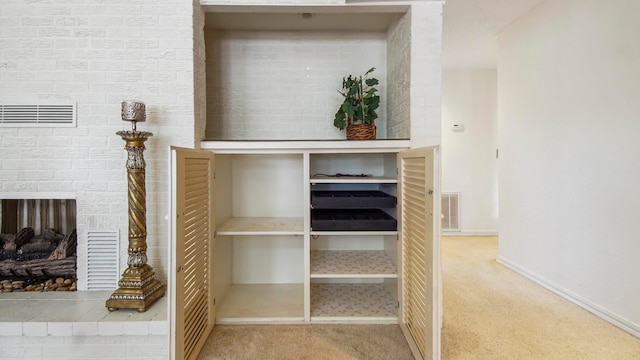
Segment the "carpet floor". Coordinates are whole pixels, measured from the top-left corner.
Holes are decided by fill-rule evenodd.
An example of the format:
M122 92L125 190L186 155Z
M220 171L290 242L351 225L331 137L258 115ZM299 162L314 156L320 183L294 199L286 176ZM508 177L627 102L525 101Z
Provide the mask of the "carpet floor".
M444 323L442 333L442 360L498 360L502 359L553 360L636 360L640 359L640 340L528 280L496 262L498 242L496 237L443 237L442 243ZM413 358L398 325L227 325L215 327L197 360L231 359L236 360L252 359L279 360L299 359L364 360L408 360Z
M444 237L442 243L444 324L442 334L443 360L491 359L598 360L640 360L640 340L527 279L496 262L498 251L498 237Z
M265 325L226 325L215 327L198 358L202 360L209 359L249 360L260 359L270 360L289 359L348 360L352 359L383 360L410 360L414 359L398 325L277 325L273 326Z

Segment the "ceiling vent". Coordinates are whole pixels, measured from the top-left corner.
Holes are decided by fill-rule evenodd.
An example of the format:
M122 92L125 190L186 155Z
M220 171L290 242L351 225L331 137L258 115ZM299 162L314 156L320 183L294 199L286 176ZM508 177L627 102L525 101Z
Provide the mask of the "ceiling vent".
M0 105L0 127L76 127L76 104L60 104L46 105L42 104L24 105Z

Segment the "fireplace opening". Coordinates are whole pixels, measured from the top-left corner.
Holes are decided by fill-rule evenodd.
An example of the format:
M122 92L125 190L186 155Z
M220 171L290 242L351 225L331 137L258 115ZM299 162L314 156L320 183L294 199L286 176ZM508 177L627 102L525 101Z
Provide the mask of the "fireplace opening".
M73 291L77 289L76 276L77 262L76 203L75 199L2 199L0 209L0 292L37 291Z

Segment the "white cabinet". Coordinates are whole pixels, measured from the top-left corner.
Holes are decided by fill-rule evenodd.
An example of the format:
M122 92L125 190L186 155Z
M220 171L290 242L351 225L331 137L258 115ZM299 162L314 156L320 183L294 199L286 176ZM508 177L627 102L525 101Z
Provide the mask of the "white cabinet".
M397 192L397 153L408 148L407 140L356 142L341 141L319 142L203 142L202 147L214 153L216 160L215 191L215 212L216 216L215 257L216 320L220 323L301 322L359 322L398 323L398 242L396 198ZM314 209L314 195L335 194L382 194L386 205L379 207L375 202L361 207L362 199L351 199L352 207L345 209L328 204ZM366 214L373 211L383 219ZM321 219L324 213L335 219ZM346 211L347 219L339 217Z
M176 221L173 247L178 248L173 262L179 277L185 276L187 285L200 274L212 280L203 282L211 289L209 294L200 293L204 305L194 308L215 315L216 323L399 323L410 342L420 344L414 349L424 355L438 351L440 318L439 240L438 177L437 148L426 151L408 150L408 142L401 140L380 141L202 142L202 148L215 158L214 191L206 196L192 190L187 179L174 189L173 201L195 209L208 209L215 213L214 221L204 224ZM202 268L190 265L198 254L182 246L183 238L194 237L214 255L211 263L203 263ZM171 290L177 304L185 304L184 311L189 316L189 298L195 287ZM214 243L207 245L208 238L196 236L195 229L214 226ZM338 202L313 199L318 193L338 193ZM378 216L359 216L372 209L384 215L382 228L378 226ZM366 198L369 193L382 194L382 200ZM188 335L190 323L185 316L184 332ZM344 193L355 195L356 199L340 199ZM199 206L206 198L214 205ZM208 303L212 296L216 300L212 310ZM177 306L175 319L180 319L181 308ZM344 210L352 211L350 217L342 217ZM318 225L318 209L324 217ZM173 219L182 219L179 212ZM329 217L337 214L335 222ZM180 166L172 166L179 172Z

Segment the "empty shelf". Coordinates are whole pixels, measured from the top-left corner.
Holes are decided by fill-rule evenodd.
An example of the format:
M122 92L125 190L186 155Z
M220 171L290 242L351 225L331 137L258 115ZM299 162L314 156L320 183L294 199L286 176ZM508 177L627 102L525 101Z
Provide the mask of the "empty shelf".
M354 277L397 278L397 270L392 260L385 251L363 251L359 250L353 251L311 251L311 278L346 277Z
M237 217L232 218L220 225L217 229L218 235L300 235L304 234L304 223L303 218L275 217Z
M385 284L322 284L316 283L311 285L311 314L312 320L323 320L317 318L326 318L345 319L372 320L376 319L383 320L393 320L397 321L398 312L397 303L393 296L389 293Z
M302 284L237 284L232 286L227 294L216 310L216 323L277 322L282 321L287 322L304 321L304 304L303 296L304 292Z

